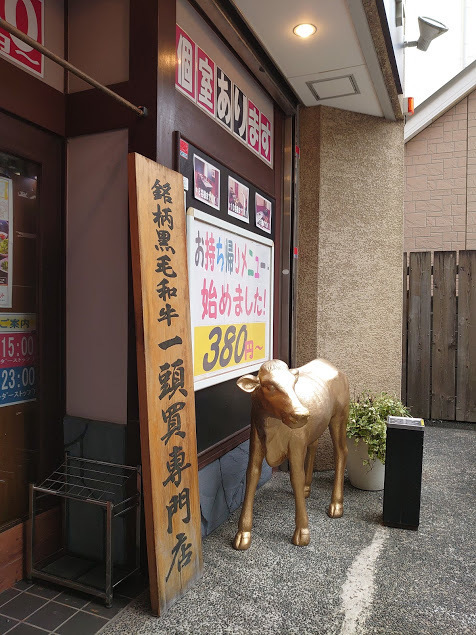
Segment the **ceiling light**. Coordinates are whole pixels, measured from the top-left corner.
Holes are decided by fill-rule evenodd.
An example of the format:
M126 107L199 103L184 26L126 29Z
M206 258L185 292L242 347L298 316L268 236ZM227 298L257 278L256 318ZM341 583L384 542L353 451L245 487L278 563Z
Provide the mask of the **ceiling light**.
M303 23L295 26L293 30L294 34L302 38L306 38L314 34L317 30L316 26L308 23Z

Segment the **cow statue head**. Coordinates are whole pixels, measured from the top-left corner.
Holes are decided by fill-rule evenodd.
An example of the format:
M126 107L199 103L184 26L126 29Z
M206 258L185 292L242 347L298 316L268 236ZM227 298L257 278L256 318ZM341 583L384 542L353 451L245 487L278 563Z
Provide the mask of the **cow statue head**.
M237 384L241 390L253 394L254 402L259 404L263 411L277 418L290 427L297 428L304 426L307 422L310 414L308 409L302 405L295 392L295 386L299 376L299 370L289 368L285 362L278 360L271 360L262 365L257 376L251 375L245 375L237 380Z

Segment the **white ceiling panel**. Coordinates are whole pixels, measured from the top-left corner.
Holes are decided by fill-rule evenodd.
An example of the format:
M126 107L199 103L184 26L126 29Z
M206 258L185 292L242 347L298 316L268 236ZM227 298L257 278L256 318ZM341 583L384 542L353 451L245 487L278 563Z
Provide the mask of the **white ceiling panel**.
M316 73L295 78L290 78L290 83L301 99L305 106L310 106L323 105L376 116L384 116L366 66L361 65L339 70L338 75L334 71L325 73ZM326 79L351 75L359 91L355 94L340 96L333 98L326 98L317 100L315 96L309 87L307 83ZM326 97L325 89L319 93L319 84L314 84L315 90L320 97ZM340 87L340 83L335 85L336 88ZM345 86L351 86L350 81Z
M349 74L336 77L331 77L324 79L321 78L305 82L311 90L318 101L339 97L357 94L360 92L352 74Z
M352 65L364 63L357 37L350 18L345 0L233 0L235 4L258 37L265 45L268 51L287 78L319 71L331 70ZM316 34L306 39L299 38L292 32L295 26L303 22L313 23L317 28Z
M306 106L325 105L383 117L383 112L369 70L360 44L362 25L355 25L353 15L364 12L359 0L232 0L241 14L288 81ZM321 96L334 97L317 101L306 81L335 78L335 86L321 84ZM318 28L316 34L306 39L299 38L292 32L295 25L305 22L312 23ZM354 77L360 93L348 95L349 80L342 79L350 75ZM369 33L366 38L371 42ZM365 20L365 29L369 30Z

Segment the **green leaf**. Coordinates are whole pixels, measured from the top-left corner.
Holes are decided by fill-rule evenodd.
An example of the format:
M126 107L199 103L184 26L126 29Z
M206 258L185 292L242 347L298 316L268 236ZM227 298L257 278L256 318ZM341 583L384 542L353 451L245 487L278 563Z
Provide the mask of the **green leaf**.
M369 460L380 459L384 464L385 460L386 430L386 424L388 416L396 416L409 417L410 413L407 407L396 397L385 392L374 394L365 391L350 403L349 417L347 424L347 437L357 439L361 439L368 444Z

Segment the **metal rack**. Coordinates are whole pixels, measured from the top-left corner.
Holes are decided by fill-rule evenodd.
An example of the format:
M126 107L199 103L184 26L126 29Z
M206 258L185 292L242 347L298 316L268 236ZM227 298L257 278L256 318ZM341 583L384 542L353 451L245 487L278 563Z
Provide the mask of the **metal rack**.
M70 588L104 598L107 606L111 606L114 587L138 570L140 565L140 542L141 478L140 468L114 464L66 455L63 464L59 467L39 485L30 484L29 499L30 523L29 521L27 548L27 579L37 578L66 586ZM69 552L67 546L68 510L68 501L77 501L102 507L105 513L104 561L100 562L79 557ZM35 562L34 545L36 507L38 500L48 496L60 497L63 517L63 545L54 555L41 562ZM121 517L135 510L135 550L133 564L125 567L115 566L113 562L112 545L113 519Z

